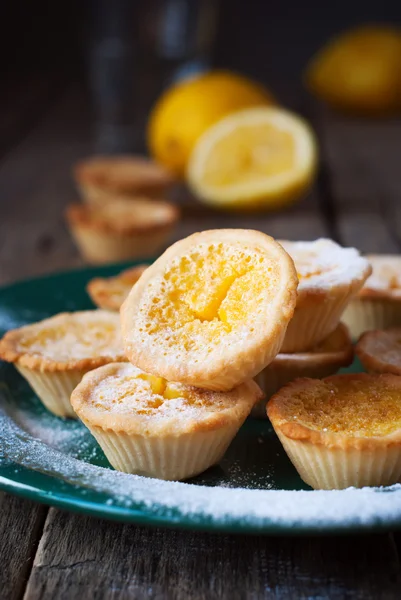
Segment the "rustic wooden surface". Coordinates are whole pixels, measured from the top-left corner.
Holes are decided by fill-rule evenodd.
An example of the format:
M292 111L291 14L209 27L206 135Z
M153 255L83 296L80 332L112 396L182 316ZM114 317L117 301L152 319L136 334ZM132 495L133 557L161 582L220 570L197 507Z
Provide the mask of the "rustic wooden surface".
M265 537L214 535L145 528L108 522L47 508L0 493L0 597L9 600L75 599L82 595L95 599L156 598L193 599L324 598L333 599L356 598L393 599L400 597L401 573L401 537L392 533L359 537L282 539ZM211 212L183 196L183 219L177 238L204 228L227 226L254 227L281 238L312 239L324 235L333 237L342 243L356 245L363 251L400 252L401 218L398 200L401 190L399 158L401 151L401 121L368 122L350 120L313 106L308 109L320 138L322 160L319 178L313 193L299 205L285 212L268 215L229 215ZM93 151L86 104L78 91L63 96L39 122L37 109L26 112L25 104L13 106L10 119L23 124L14 135L6 117L0 123L7 142L0 147L0 283L79 265L81 261L64 225L62 214L66 204L77 197L70 175L70 166L77 159ZM48 91L39 87L32 102L36 103Z

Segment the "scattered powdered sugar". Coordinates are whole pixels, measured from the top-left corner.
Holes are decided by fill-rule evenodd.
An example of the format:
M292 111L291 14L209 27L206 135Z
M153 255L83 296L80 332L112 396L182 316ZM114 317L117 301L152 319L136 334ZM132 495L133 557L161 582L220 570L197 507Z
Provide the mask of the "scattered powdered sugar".
M305 241L295 242L279 240L280 243L293 259L298 273L299 281L298 290L316 287L326 289L336 285L346 284L354 280L364 280L370 262L360 254L356 248L345 248L328 239L322 238L314 241Z
M401 520L401 484L382 489L375 488L353 489L342 491L286 491L204 486L175 482L168 482L126 474L84 462L57 450L26 433L0 407L0 463L9 464L9 460L16 465L52 476L79 487L84 495L85 489L109 495L103 506L107 505L109 512L134 509L165 522L178 523L184 517L190 518L194 525L213 522L222 527L235 525L257 529L266 526L282 527L286 529L297 527L308 529L332 528L341 529L353 526L383 525L390 527Z

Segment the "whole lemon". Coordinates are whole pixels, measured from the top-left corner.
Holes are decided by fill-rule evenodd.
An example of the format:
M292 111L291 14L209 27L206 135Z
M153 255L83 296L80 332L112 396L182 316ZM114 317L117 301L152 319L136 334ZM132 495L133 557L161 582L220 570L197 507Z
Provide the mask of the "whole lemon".
M306 71L306 82L310 90L333 107L358 114L384 114L393 112L401 109L401 28L383 25L364 25L340 35L327 44L312 60Z
M221 118L232 112L245 108L260 105L270 105L274 103L272 95L260 85L234 73L222 71L214 71L183 81L169 88L160 98L151 112L148 127L148 145L151 153L155 159L177 175L184 176L190 155L195 144L204 131Z

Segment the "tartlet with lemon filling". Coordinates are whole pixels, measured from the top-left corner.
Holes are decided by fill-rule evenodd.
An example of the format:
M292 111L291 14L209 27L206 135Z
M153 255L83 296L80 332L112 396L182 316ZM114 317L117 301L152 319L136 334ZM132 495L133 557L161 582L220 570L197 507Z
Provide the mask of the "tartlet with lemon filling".
M401 327L399 328L392 328L385 330L376 330L365 332L360 338L355 348L357 355L365 369L371 373L391 373L397 375L401 375Z
M90 370L110 362L126 360L123 352L120 328L119 316L108 311L94 310L71 313L62 313L48 319L7 332L0 341L0 358L15 365L17 369L28 382L46 407L57 416L76 417L70 403L71 392L81 380L84 374Z
M125 155L121 156L97 156L81 161L75 166L73 171L76 182L84 200L90 204L98 206L109 202L118 197L130 200L134 199L139 195L144 195L150 197L162 197L174 182L172 175L160 165L144 157Z
M348 305L343 316L344 320L349 327L353 338L357 339L365 331L376 329L385 329L391 327L401 326L401 256L393 255L366 255L372 267L372 273L359 293Z
M179 217L179 211L173 204L163 201L139 198L131 202L117 200L100 207L93 207L81 204L72 204L67 208L66 217L72 234L83 257L90 262L99 264L151 256L158 252L167 242Z
M350 301L360 290L371 272L370 263L354 248L344 248L330 240L322 238L312 242L299 242L279 241L294 260L299 279L297 304L293 318L288 327L281 351L285 353L303 352L312 348L327 337L336 327L340 321L342 313Z
M145 271L121 307L122 329L126 354L132 363L146 371L170 380L208 389L226 391L253 377L273 360L282 343L288 323L292 316L296 301L297 277L293 262L284 249L270 237L254 230L210 230L195 234L174 244L154 263Z
M343 489L349 487L380 486L391 485L401 480L401 377L390 374L373 375L361 374L334 375L323 380L299 379L278 391L267 404L267 413L284 448L303 480L316 489Z
M168 382L161 378L148 374L128 363L114 363L100 368L87 374L71 395L71 402L77 414L97 440L113 467L121 471L169 480L182 480L200 473L220 460L256 401L260 399L262 394L256 383L249 381L226 393L203 390L181 384Z
M268 398L286 384L298 378L304 377L317 378L323 378L333 374L342 367L349 366L352 362L354 353L350 335L346 326L340 323L334 331L322 342L309 351L291 354L278 354L275 358L255 379ZM266 418L266 402L262 401L253 408L252 415L259 418Z
M95 305L102 309L118 311L134 285L136 284L142 274L149 265L139 265L123 271L116 276L104 278L94 278L87 284L86 289L91 299Z

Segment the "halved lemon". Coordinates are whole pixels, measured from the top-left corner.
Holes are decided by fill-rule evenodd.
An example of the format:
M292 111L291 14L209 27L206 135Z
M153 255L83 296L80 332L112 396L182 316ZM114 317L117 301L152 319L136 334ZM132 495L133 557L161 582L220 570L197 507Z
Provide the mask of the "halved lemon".
M306 84L313 93L333 107L356 114L369 115L387 115L401 110L401 28L388 25L369 24L360 26L337 36L321 49L308 65L305 75Z
M198 141L190 158L187 173L187 177L190 188L201 200L217 207L238 209L251 208L277 208L296 201L312 184L316 170L317 156L317 146L314 134L309 125L301 118L289 111L273 107L261 107L239 111L227 116L208 129Z

